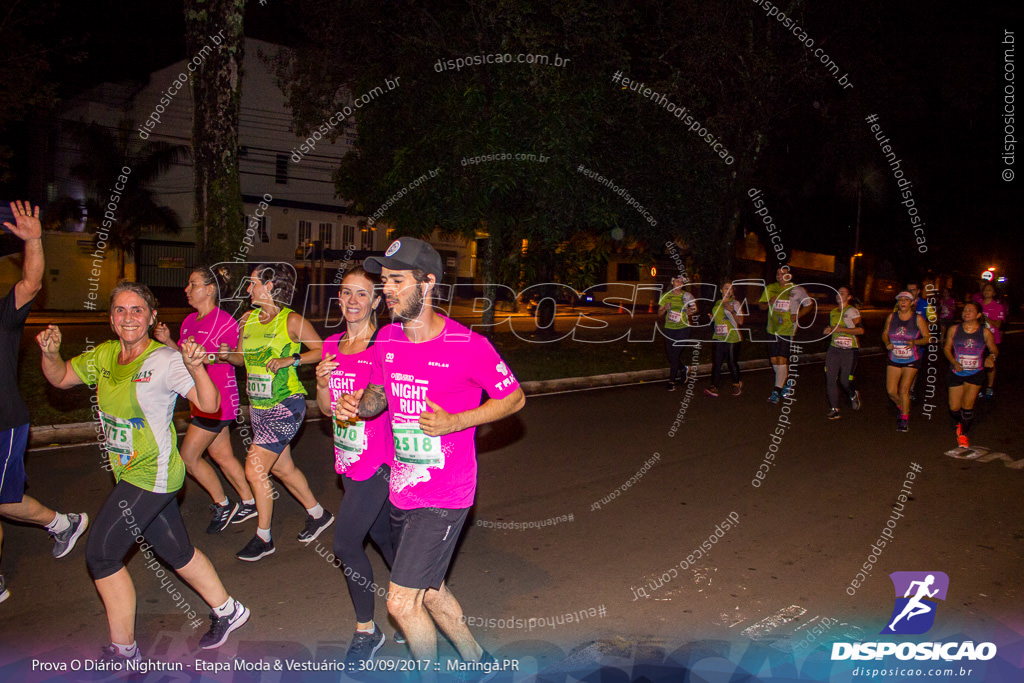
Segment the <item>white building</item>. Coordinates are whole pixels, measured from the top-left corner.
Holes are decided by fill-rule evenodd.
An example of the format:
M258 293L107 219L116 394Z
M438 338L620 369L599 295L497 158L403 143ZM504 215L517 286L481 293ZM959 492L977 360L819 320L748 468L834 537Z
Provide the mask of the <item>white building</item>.
M336 125L334 143L325 137L314 143L310 152L301 155L299 146L308 141L293 133L291 112L265 59L284 47L246 38L239 130L241 186L247 223L254 218L258 226L249 249L238 245L246 261L289 261L308 277L312 275L311 245L318 240L329 253L323 268L328 283L343 259L357 264L367 252L384 250L392 232L386 222L371 226L364 217L348 213L348 202L336 196L332 175L340 159L355 144L355 128L350 117ZM151 73L148 83L104 83L71 100L60 114L61 122L96 123L114 129L127 118L134 122L133 143L145 139L189 146L191 139L192 111L191 90L180 85L190 73L187 59ZM155 288L171 293L185 285L189 269L195 264L195 235L192 225L193 199L193 169L190 159L177 164L152 185L159 202L175 210L184 229L179 235L153 233L141 243L127 274ZM48 201L60 196L85 197L83 186L68 173L80 156L66 125L61 127L55 145L52 181L47 184ZM475 243L435 239L435 243L447 263L450 282L471 280L475 273ZM48 278L48 286L59 281L70 285L54 288L45 299L48 308L81 309L78 293L66 298L58 292L79 289L71 285L92 267L87 253L80 272L74 267ZM107 268L114 268L112 255L107 254ZM326 123L336 112L325 112Z

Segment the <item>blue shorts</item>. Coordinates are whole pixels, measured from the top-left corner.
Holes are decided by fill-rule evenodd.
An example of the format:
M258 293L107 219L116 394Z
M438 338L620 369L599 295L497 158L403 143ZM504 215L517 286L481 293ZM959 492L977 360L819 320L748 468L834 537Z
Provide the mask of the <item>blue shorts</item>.
M306 401L304 395L291 395L280 403L270 408L262 409L250 406L250 417L254 435L254 444L279 455L280 455L297 433L303 422L306 410Z
M24 455L27 444L29 432L29 423L0 432L0 504L17 503L22 501L27 478L24 467Z

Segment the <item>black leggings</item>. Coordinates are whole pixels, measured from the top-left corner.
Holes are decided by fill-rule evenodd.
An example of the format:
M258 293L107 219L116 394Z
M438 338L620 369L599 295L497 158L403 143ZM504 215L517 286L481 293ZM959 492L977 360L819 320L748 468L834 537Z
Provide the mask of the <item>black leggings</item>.
M723 362L727 362L734 385L740 383L740 373L738 363L739 348L740 343L730 343L722 341L715 341L713 349L713 359L711 384L717 388L721 375L721 367Z
M856 392L853 383L859 352L858 348L840 348L831 345L827 350L825 363L827 396L832 409L839 409L839 386L841 386L845 394L852 400Z
M690 348L689 344L683 343L690 338L690 327L686 327L678 329L664 329L663 333L665 337L665 348L670 367L669 381L682 382L687 380L687 366L682 363L681 357L684 350Z
M193 558L195 551L183 522L176 498L177 492L153 493L122 480L118 482L104 503L93 522L86 546L86 561L88 569L95 580L109 577L124 567L123 559L135 542L144 552L149 549L142 544L148 544L163 561L176 571L188 564Z
M372 567L364 546L367 533L377 546L388 567L392 566L395 554L391 536L389 490L390 467L382 465L373 475L365 481L355 481L345 477L343 498L338 511L334 537L334 552L345 568L344 573L358 622L364 623L373 620L375 590Z

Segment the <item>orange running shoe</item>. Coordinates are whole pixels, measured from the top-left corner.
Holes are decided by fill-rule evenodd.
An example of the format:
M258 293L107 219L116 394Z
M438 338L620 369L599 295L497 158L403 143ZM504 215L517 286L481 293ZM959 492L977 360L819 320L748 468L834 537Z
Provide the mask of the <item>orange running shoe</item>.
M970 448L969 440L966 434L962 431L962 427L958 423L957 428L957 438L958 446L962 448Z

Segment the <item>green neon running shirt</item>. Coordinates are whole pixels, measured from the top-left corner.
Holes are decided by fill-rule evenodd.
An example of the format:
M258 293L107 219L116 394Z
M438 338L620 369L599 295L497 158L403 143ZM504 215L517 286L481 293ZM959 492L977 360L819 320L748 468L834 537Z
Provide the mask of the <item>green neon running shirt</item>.
M842 332L841 329L851 329L855 327L854 320L860 315L858 310L849 305L846 309L834 308L830 313L830 325L834 330L832 336L831 346L839 348L859 348L858 340L856 336L851 334Z
M116 481L126 481L142 489L156 493L174 492L182 487L186 469L177 449L177 436L173 424L173 415L178 395L185 397L196 386L179 353L153 340L140 356L127 365L120 365L117 359L121 349L120 341L110 340L70 360L73 369L82 381L91 386L96 385L99 414L105 437L104 445Z
M739 343L741 340L741 335L735 324L735 317L730 318L726 313L724 300L719 300L715 305L712 315L713 326L713 340L718 341L723 341L729 343ZM739 303L735 299L729 300L729 313L738 313L740 309Z
M767 286L758 301L768 303L770 307L768 315L767 332L778 336L793 337L796 325L792 315L798 315L802 306L809 298L805 289L801 286L788 283L784 285L776 282Z
M240 343L247 374L247 392L251 407L262 409L271 408L292 395L305 395L306 391L297 376L295 367L289 366L273 374L265 365L271 358L286 358L301 351L301 344L292 341L288 335L287 322L292 311L283 306L276 316L266 324L260 323L260 310L254 310L248 315L242 329Z

